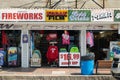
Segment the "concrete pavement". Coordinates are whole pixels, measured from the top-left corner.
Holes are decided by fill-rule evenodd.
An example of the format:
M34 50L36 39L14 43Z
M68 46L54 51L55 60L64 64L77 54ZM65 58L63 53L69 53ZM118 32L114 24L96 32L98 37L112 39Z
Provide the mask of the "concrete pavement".
M91 75L81 75L81 71L80 68L5 68L1 70L0 73L0 80L24 80L24 79L27 80L115 80L112 76L110 72L110 69L100 69L98 70L98 74L96 75L97 74ZM94 72L95 74L95 69Z

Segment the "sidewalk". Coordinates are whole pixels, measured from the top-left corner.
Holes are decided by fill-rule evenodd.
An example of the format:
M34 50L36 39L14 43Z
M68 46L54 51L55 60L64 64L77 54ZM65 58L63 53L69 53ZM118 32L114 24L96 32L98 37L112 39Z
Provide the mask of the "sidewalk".
M81 72L79 68L5 68L1 70L0 71L0 80L117 80L111 76L113 75L110 75L110 70L108 69L99 69L98 73L100 74L98 75L99 74L95 75L96 74L92 75L81 75L80 72ZM94 71L95 73L95 70Z
M25 75L39 75L37 76L42 75L80 75L81 73L81 72L80 68L2 68L4 69L0 70L0 75L8 75L6 76L11 75L11 76L18 75L18 76ZM111 73L110 74L110 69L99 69L98 72L97 76L98 75L110 75ZM95 70L94 71L94 75L96 75Z

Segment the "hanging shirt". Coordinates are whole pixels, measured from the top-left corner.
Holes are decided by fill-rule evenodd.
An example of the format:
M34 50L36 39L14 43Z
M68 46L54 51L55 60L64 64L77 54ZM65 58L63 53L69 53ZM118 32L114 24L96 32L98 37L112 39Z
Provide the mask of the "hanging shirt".
M58 59L58 47L56 46L49 46L46 56L48 59L48 60L53 61L57 59Z
M62 34L62 44L65 45L63 44L68 44L69 46L70 42L70 38L69 34Z
M87 32L86 37L86 41L88 45L89 43L90 47L94 46L94 42L93 37L94 39L93 34L92 32Z
M5 32L3 30L2 33L2 43L3 45L7 45L8 44L7 40L7 36Z

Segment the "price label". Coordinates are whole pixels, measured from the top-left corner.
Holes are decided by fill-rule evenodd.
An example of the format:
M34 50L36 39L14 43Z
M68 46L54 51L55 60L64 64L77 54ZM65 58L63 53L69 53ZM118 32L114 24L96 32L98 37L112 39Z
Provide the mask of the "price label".
M61 52L60 54L59 52L59 66L80 66L80 53L70 53L64 52L66 53Z

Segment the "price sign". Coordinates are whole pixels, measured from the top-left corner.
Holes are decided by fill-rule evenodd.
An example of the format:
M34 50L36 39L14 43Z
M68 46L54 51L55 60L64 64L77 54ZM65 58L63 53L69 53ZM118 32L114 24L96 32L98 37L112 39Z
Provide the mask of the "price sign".
M80 53L70 53L71 57L72 58L68 61L70 62L69 66L80 66Z
M59 55L59 66L80 66L80 53L72 53L64 52L60 52Z
M59 66L68 66L68 52L60 52L59 55Z

